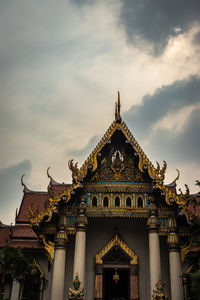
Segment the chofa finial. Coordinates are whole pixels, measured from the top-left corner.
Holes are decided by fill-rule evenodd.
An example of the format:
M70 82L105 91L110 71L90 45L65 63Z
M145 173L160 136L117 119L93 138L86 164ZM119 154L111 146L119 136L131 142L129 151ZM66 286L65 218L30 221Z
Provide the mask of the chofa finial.
M47 177L52 181L53 180L50 174L49 173L50 166L49 168L48 166L47 171Z
M121 106L120 99L120 94L118 90L118 98L116 103L115 101L115 121L119 123L121 122L120 110Z
M25 175L22 175L21 180L21 184L24 188L24 190L22 191L26 192L30 192L30 191L25 184L23 180L23 179Z

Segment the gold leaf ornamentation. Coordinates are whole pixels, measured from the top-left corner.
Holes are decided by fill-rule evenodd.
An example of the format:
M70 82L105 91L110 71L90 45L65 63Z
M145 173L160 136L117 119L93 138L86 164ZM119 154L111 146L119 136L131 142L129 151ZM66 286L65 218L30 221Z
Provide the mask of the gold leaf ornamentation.
M156 186L161 190L165 192L165 200L168 205L172 205L172 202L171 204L170 199L172 199L179 205L181 205L186 206L186 202L183 194L181 193L182 194L177 194L175 193L170 189L162 183L163 184L157 183L156 182Z
M51 219L53 211L57 208L56 207L52 205L50 205L50 206L42 211L43 212L38 213L37 211L34 213L31 206L29 208L29 212L30 216L29 220L31 228L34 224L38 223L39 224L46 216L47 218L46 222L49 222Z
M119 238L118 234L116 234L114 238L106 244L104 248L98 253L96 255L96 264L103 264L103 257L109 252L112 247L116 246L120 246L124 251L124 252L128 254L128 255L131 259L130 264L133 265L134 265L138 263L138 258L136 254L128 247L124 241Z
M42 240L44 248L46 251L48 258L51 263L53 262L54 256L55 243L54 243L50 241L47 242L45 238L44 234L40 234L40 236L39 236Z
M192 240L190 240L189 244L188 244L181 246L181 262L183 263L187 254L190 250L192 244Z

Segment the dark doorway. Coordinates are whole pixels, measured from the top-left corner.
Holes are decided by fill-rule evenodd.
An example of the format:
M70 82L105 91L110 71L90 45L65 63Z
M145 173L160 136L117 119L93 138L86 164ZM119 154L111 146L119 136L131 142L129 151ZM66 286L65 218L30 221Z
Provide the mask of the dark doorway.
M112 269L104 269L103 274L103 300L128 300L129 298L129 279L130 277L129 270L125 269L117 269L117 273L119 276L119 280L117 283L113 280L113 276L115 273L116 269L114 268Z

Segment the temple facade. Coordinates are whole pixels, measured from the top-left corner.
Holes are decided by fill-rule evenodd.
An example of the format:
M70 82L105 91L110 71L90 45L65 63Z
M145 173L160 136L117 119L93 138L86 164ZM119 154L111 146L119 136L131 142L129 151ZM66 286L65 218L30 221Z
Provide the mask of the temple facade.
M164 184L166 162L161 166L154 167L137 142L122 119L120 113L120 98L119 93L115 109L115 118L103 137L80 169L71 159L68 166L72 174L72 184L57 183L52 177L48 168L47 173L50 180L47 192L36 192L28 189L22 180L24 188L24 194L20 208L16 215L16 224L11 227L1 225L0 231L1 237L1 247L6 245L22 248L25 253L32 253L35 263L40 272L39 286L33 291L24 283L20 290L20 283L15 280L7 285L6 291L12 300L24 299L57 300L72 299L103 300L139 300L162 299L181 300L186 299L186 293L183 282L184 267L181 262L181 252L184 257L184 250L183 246L190 236L190 227L188 223L189 214L186 208L186 195L176 193L176 182L179 176L170 184Z

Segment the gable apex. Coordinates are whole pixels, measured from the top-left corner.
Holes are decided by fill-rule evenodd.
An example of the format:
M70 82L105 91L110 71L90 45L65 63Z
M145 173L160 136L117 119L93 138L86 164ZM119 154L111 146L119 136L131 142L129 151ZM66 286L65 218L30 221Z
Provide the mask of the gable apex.
M139 157L139 162L138 167L141 172L145 172L144 171L146 168L151 179L159 180L158 181L162 183L165 177L165 172L167 165L165 161L162 168L160 168L160 166L157 162L157 168L155 168L151 161L148 158L128 128L125 122L121 120L120 122L115 120L114 120L100 141L89 156L80 169L80 173L87 172L88 166L92 167L92 171L96 170L98 166L97 157L98 154L103 148L110 140L116 130L121 130L126 139L130 144Z

